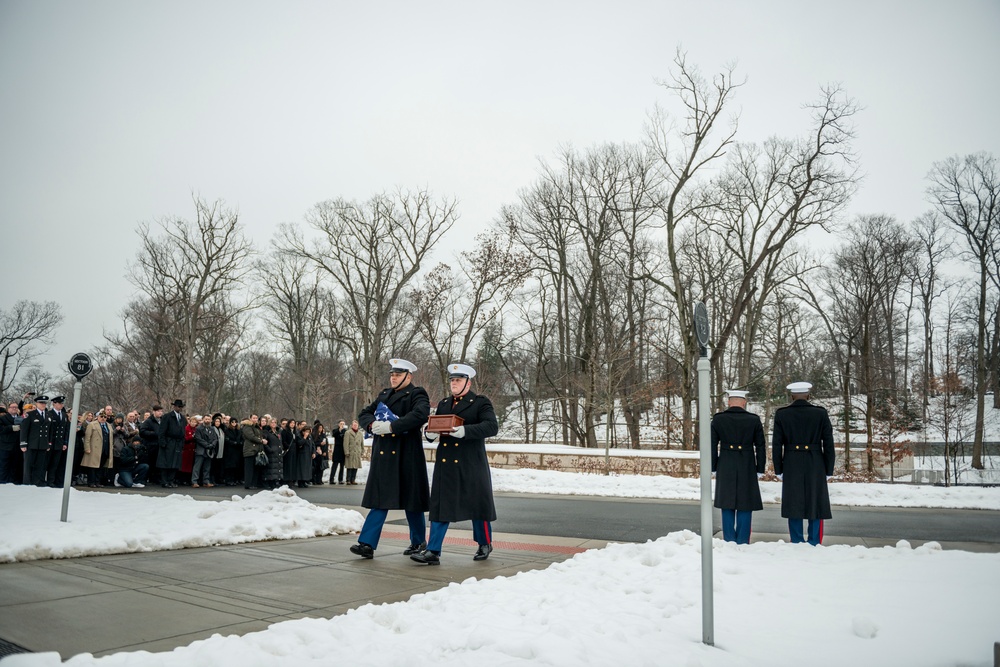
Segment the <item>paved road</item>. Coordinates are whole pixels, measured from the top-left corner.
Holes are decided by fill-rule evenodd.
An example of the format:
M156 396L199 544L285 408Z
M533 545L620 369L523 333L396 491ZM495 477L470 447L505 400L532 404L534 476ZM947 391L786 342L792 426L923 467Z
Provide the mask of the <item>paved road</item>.
M697 532L700 527L700 510L697 502L685 501L521 494L498 494L495 499L499 518L495 525L496 532L630 542L643 542L676 530L689 529ZM972 542L1000 545L1000 512L983 510L958 510L911 508L852 508L834 506L834 519L825 523L825 535L833 537L952 542ZM361 502L363 487L323 486L296 491L303 497L317 504L358 507ZM780 517L779 505L765 505L765 509L754 514L754 532L787 535L787 522ZM246 492L241 488L223 487L194 490L178 489L197 498L224 497ZM154 493L163 491L154 487L147 490ZM719 530L717 509L715 530Z

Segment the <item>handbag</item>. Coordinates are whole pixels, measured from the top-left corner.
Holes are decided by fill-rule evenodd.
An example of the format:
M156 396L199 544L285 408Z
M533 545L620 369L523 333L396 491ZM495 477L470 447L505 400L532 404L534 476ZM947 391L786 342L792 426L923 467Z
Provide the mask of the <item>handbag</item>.
M268 465L269 461L267 454L262 450L257 453L255 462L257 466L263 467Z

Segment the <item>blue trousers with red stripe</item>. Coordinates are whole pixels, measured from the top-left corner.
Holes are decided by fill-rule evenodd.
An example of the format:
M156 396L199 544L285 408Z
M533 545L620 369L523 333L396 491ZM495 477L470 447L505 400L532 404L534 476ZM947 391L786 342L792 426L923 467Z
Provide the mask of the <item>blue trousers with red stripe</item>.
M388 511L384 509L370 509L362 528L358 541L377 549L378 544ZM407 511L405 512L410 534L410 540L412 544L419 544L423 542L426 528L424 512Z
M821 544L823 535L823 519L808 519L808 543L815 546ZM803 519L788 519L790 538L792 543L802 543L806 541L803 532Z
M440 554L443 544L444 539L450 523L446 522L431 521L430 534L427 544L427 550L436 554ZM482 520L473 520L472 523L474 540L480 545L487 545L492 543L492 533L491 522Z

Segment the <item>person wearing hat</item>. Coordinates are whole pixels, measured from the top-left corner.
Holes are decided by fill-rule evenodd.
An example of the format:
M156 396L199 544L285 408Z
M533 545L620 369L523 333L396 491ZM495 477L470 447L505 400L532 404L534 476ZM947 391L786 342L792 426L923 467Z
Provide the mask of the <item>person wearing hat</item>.
M69 439L73 429L71 420L64 407L65 401L65 396L56 396L51 399L51 407L48 411L48 417L50 424L50 439L52 446L48 458L46 480L49 487L62 487L64 482L66 454L68 450Z
M45 480L48 458L48 454L51 449L50 433L51 423L48 418L47 411L48 396L40 395L35 398L34 407L30 410L26 409L20 427L20 448L24 455L24 461L23 484L30 484L38 486L48 486Z
M160 472L160 481L163 488L177 488L176 478L177 472L180 468L186 434L187 420L181 412L185 405L181 399L175 399L172 404L173 410L162 418L160 422L160 432L159 449L157 459L157 467Z
M357 543L349 548L352 553L368 559L373 558L388 511L392 509L404 509L410 533L410 546L403 552L406 556L421 550L425 544L426 526L424 513L429 508L429 484L420 428L427 422L429 411L429 398L426 391L412 383L412 375L418 368L406 359L392 358L390 362L390 386L382 390L374 401L359 412L358 421L361 429L372 432L371 462L362 505L369 510Z
M835 459L832 425L827 410L809 402L811 384L807 382L795 382L787 386L792 401L775 412L772 442L772 458L775 471L782 483L781 516L788 519L791 543L806 542L803 532L803 520L808 520L808 542L813 545L821 545L823 534L823 520L832 518L827 480L833 475Z
M0 407L0 484L13 483L20 478L20 470L23 466L19 456L20 428L20 406L15 402L11 402L4 408Z
M489 463L486 454L485 439L498 433L498 423L492 403L486 396L478 395L472 391L472 381L477 372L468 364L453 363L448 366L450 394L439 402L435 415L456 415L463 419L462 425L455 427L450 434L442 434L437 448L430 502L430 535L425 549L410 556L416 562L429 565L438 565L446 532L451 522L471 520L474 538L479 546L473 558L477 561L486 560L493 551L491 522L496 520L496 514ZM429 433L425 436L431 441L437 439L437 433Z
M752 512L763 509L758 481L765 471L766 463L766 452L762 422L757 415L746 410L748 392L743 390L728 390L728 410L714 414L711 424L711 465L716 477L714 506L721 509L723 538L727 541L749 545L752 523Z

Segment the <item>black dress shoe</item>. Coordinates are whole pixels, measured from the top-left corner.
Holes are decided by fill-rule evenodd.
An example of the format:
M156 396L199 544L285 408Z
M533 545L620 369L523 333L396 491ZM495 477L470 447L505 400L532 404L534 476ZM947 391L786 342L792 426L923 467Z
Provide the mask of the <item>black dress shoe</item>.
M358 555L366 559L373 559L374 555L374 549L370 545L363 543L358 543L351 546L350 549L351 553Z
M410 555L411 560L422 564L433 565L440 565L440 555L426 550Z
M427 545L426 542L421 542L423 543L417 544L412 543L403 551L403 555L411 555L425 550Z
M473 559L476 561L484 560L488 558L493 549L492 545L487 544L485 545L480 545Z

